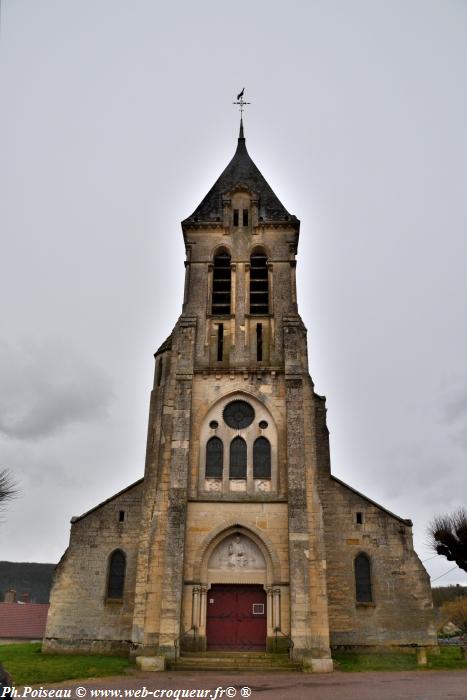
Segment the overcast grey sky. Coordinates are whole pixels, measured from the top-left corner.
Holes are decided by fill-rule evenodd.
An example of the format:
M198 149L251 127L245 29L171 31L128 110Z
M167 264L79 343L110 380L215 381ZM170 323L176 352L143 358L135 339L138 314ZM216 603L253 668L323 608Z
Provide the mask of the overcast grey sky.
M153 0L3 0L1 7L0 76L0 466L9 468L20 482L22 494L9 508L0 527L0 559L56 562L68 544L69 520L142 476L154 350L168 334L181 310L184 250L179 222L191 213L235 152L239 115L231 103L242 86L250 102L244 123L249 152L283 203L302 222L298 261L299 308L309 331L310 367L317 391L327 396L333 473L401 516L413 518L415 543L422 560L433 555L425 546L427 524L434 514L449 511L467 502L467 79L467 2L459 0L290 0L160 2ZM444 558L425 562L434 579L451 567ZM467 576L457 568L438 583L467 583Z

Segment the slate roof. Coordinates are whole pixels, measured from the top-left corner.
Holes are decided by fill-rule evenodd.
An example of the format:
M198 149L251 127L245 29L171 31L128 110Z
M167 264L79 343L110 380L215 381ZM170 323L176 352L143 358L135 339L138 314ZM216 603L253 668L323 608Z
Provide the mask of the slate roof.
M44 636L49 606L48 604L18 603L0 603L0 639L42 639Z
M223 213L222 196L233 189L237 185L245 185L258 196L259 202L258 216L266 221L282 221L297 220L295 216L290 214L282 204L265 179L249 155L246 146L242 123L241 123L237 149L232 159L206 196L195 210L181 225L199 222L214 222L223 220Z

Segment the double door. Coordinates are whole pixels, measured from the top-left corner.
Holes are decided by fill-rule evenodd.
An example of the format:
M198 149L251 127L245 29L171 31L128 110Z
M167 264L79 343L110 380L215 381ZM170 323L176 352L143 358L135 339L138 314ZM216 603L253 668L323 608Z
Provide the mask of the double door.
M207 594L207 621L206 628L208 650L264 650L266 646L267 621L266 614L266 593L261 585L240 585L219 584L211 586Z

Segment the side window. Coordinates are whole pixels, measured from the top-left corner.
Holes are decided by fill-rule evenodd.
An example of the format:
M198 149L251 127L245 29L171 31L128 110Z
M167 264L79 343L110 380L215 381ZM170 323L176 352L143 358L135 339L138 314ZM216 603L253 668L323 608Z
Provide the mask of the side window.
M231 310L231 259L229 254L225 251L219 253L214 257L213 272L212 307L212 315L229 315Z
M355 559L355 575L356 597L356 602L372 602L373 600L371 574L371 566L369 557L365 554L361 553Z
M125 553L121 550L117 549L111 554L109 562L109 568L107 588L107 598L117 600L123 599L124 587L125 580L126 560Z
M253 448L253 477L256 479L262 478L263 479L271 479L271 447L269 441L264 437L260 437L255 440Z
M236 437L231 441L230 448L230 471L229 475L230 479L246 479L247 475L247 446L245 440L240 437Z
M206 449L206 478L222 478L223 474L223 443L218 437L213 437L207 442Z

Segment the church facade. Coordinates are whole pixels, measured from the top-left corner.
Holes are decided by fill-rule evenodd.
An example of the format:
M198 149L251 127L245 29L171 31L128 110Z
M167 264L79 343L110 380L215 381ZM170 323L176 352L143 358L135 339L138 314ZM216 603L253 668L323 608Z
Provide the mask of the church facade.
M181 223L186 249L184 307L172 333L155 354L155 377L150 404L145 477L72 521L69 547L57 567L44 645L45 651L90 651L172 656L179 650L256 650L293 648L293 656L315 670L332 670L331 648L436 644L429 578L412 546L411 522L390 512L331 475L325 399L316 393L308 369L306 330L298 313L295 274L300 222L284 208L247 152L242 124L234 157L193 214Z

